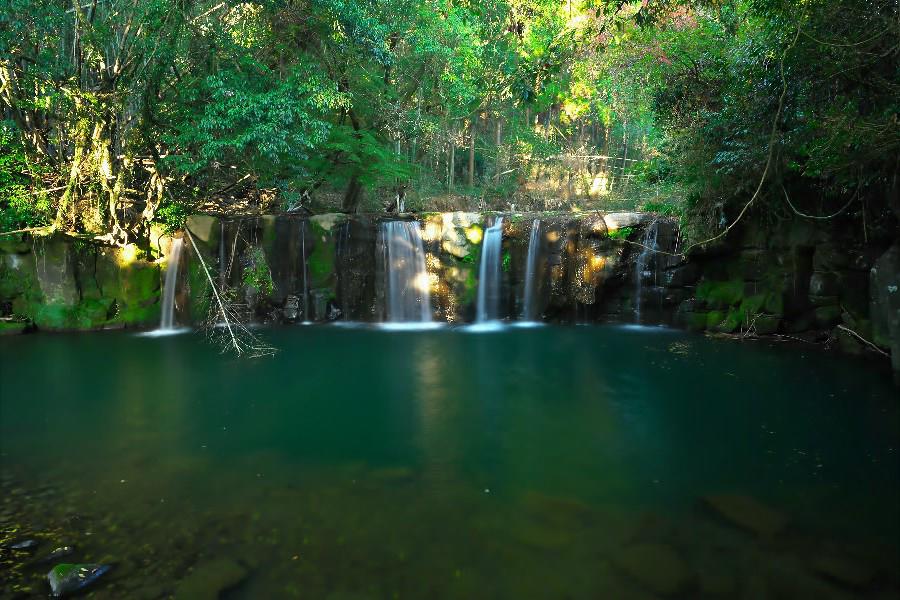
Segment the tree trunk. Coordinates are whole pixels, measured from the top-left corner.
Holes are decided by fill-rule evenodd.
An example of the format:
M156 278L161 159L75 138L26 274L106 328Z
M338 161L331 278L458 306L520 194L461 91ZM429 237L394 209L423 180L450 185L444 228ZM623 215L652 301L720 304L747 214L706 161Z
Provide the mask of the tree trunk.
M452 131L449 143L448 187L448 191L452 192L454 184L455 166L455 140L452 139Z
M628 180L625 170L626 166L628 146L627 121L623 125L623 154L621 170L621 176L623 180L623 194L627 188Z
M498 113L496 124L496 152L497 150L496 158L494 182L499 186L502 166L502 154L501 150L502 138L502 118Z
M67 230L75 226L75 217L74 210L79 196L78 189L81 177L82 165L89 150L90 140L89 132L90 124L87 118L81 118L76 122L75 131L73 136L74 150L67 184L58 204L54 224L55 229Z
M361 199L362 186L359 181L357 174L354 174L349 181L342 203L342 212L347 213L357 213Z
M470 122L470 132L468 166L468 179L467 183L470 188L474 186L475 157L476 135L476 121L474 117Z

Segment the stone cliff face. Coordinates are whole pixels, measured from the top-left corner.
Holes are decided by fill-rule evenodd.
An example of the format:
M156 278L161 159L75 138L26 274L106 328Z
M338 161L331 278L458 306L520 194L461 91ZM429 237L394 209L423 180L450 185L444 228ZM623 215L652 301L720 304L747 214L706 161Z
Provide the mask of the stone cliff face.
M555 322L618 322L671 325L698 331L763 335L777 333L829 340L852 352L867 349L861 338L892 354L899 371L900 307L900 244L859 243L851 235L807 221L791 220L767 228L749 222L720 242L682 257L680 236L676 221L647 214L546 213L503 215L500 316L511 321L522 318L527 292L534 319ZM421 284L429 286L432 319L456 324L474 320L482 242L486 227L497 215L456 212L419 215L320 215L308 218L285 215L232 220L200 214L189 219L187 228L197 246L186 242L176 301L178 322L195 325L207 318L212 290L195 252L200 250L216 284L226 290L250 319L271 322L348 320L378 323L386 318L385 221L417 220L426 262ZM168 239L160 235L147 248L114 248L60 237L0 240L0 315L24 320L38 329L61 330L154 326L159 320L159 300ZM533 281L527 283L529 249Z
M221 222L210 216L195 216L187 224L209 264L224 265L216 275L248 302L254 315L262 320L323 320L382 321L385 317L384 236L381 224L390 220L418 220L425 255L426 275L431 294L433 319L453 323L472 321L474 317L482 239L489 220L497 216L458 212L417 216L363 215L322 215L308 219L283 215ZM621 282L628 278L630 246L627 239L655 219L652 215L632 213L612 215L582 214L503 215L501 314L511 320L521 316L524 300L526 262L534 219L541 221L537 255L536 313L546 320L570 320L603 297L606 281ZM252 247L261 248L271 273L273 291L263 297L248 288L246 252Z
M57 236L48 238L4 240L0 244L0 316L14 316L41 330L87 330L128 326L143 327L159 322L160 263L139 259L137 247L114 248ZM5 329L22 330L22 325L7 321Z

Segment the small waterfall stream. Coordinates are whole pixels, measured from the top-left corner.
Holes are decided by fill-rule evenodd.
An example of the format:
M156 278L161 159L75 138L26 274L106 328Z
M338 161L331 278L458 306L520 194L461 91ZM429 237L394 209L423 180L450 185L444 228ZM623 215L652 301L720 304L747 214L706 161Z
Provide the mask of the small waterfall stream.
M174 316L175 302L175 294L178 280L178 276L180 257L183 245L183 238L177 238L173 240L169 256L167 261L166 276L164 281L160 330L167 331L175 330Z
M643 300L643 280L650 275L647 271L649 265L657 248L658 230L658 221L653 221L646 229L641 241L642 249L635 262L635 306L634 311L635 323L641 323L641 307Z
M540 247L540 237L541 221L538 219L534 219L532 225L528 248L525 276L525 286L524 291L522 319L529 322L536 320L536 314L538 301L537 294L539 290L538 281L537 264Z
M501 250L503 229L503 217L497 217L492 226L485 230L482 244L477 293L476 322L483 323L498 319L500 302L502 254Z
M386 321L394 323L407 323L411 322L428 323L432 321L431 303L428 276L425 264L425 253L419 229L419 223L414 221L394 221L382 223L382 249L384 258Z

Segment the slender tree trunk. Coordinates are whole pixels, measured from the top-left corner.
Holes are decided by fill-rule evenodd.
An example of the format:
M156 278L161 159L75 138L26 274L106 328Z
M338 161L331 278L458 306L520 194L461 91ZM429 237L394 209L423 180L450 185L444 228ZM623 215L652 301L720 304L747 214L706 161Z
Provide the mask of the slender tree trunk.
M623 193L627 190L628 180L625 169L627 162L628 141L627 122L626 120L623 124L623 153L621 171L621 175L623 182Z
M500 181L502 165L502 118L498 113L496 124L496 152L495 175L494 180L495 184L499 185Z
M455 169L455 141L451 131L451 137L449 144L448 187L449 192L453 192Z
M470 188L474 186L475 158L476 134L476 117L470 120L468 168L468 179L467 184Z
M78 189L81 177L82 164L86 159L90 143L90 137L89 132L90 124L87 118L79 118L75 125L75 130L73 138L74 150L67 184L58 204L54 224L55 228L64 230L74 227L75 223L74 209L78 199ZM79 108L76 102L76 110Z

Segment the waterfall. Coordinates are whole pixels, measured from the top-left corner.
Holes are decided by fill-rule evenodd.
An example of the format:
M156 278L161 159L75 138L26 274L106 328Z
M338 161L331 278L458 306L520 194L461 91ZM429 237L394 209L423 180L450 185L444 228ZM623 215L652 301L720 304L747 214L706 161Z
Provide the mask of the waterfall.
M641 243L642 247L635 263L635 307L634 312L636 324L641 322L642 286L644 278L648 276L647 269L657 247L658 226L657 221L653 221L645 230Z
M477 303L476 322L481 323L499 319L501 278L503 218L498 216L492 226L485 231L482 244L477 295Z
M537 264L540 247L540 233L541 223L539 219L534 219L532 226L529 242L527 257L525 277L524 300L522 319L526 321L535 321L537 316L536 312L538 301L536 296L538 291L537 282Z
M425 253L417 221L395 221L382 223L382 248L384 259L384 272L386 280L386 317L388 322L399 323L410 322L429 323L432 319L430 295L429 289L430 285L425 265Z
M175 330L174 323L175 295L178 279L178 275L180 256L183 244L183 238L177 238L173 240L169 256L167 262L166 274L163 291L162 308L160 330Z

